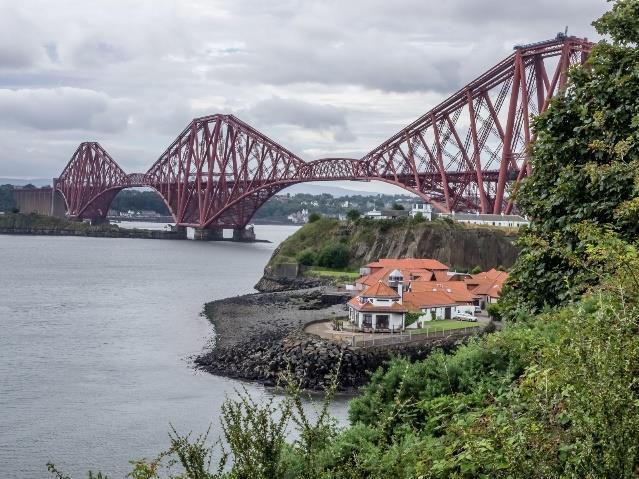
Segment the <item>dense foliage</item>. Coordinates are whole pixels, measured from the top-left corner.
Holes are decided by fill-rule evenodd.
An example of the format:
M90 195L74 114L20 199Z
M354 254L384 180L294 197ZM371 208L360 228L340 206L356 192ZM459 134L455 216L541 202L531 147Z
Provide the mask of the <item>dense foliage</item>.
M0 211L9 212L16 208L16 204L12 194L12 185L0 185Z
M288 216L304 210L334 217L347 216L350 211L355 210L362 212L375 208L379 209L390 208L393 203L400 203L407 207L415 201L413 196L406 194L398 195L378 194L341 196L337 197L326 193L315 195L305 193L289 194L277 194L270 199L255 213L254 221L288 222Z
M153 211L162 215L170 215L169 211L161 196L156 191L142 191L130 190L123 190L117 194L110 206L111 210L122 212L133 211L143 211L141 210Z
M533 219L532 225L522 236L520 243L524 248L521 258L511 275L504 299L510 310L527 309L538 311L578 298L590 286L598 282L600 268L597 264L584 265L583 260L587 243L583 239L584 224L604 226L618 233L627 240L633 240L639 231L639 77L639 50L637 46L639 27L638 4L636 0L622 0L594 24L599 33L611 38L596 45L586 66L573 68L565 95L554 98L547 112L534 122L537 139L532 149L533 175L523 183L516 196L518 206Z
M172 435L171 448L154 460L135 461L134 479L162 477L201 478L341 478L345 479L428 478L634 478L639 466L639 387L639 309L636 303L638 290L630 285L625 290L599 292L570 307L538 318L533 323L522 323L464 345L453 354L436 353L417 363L395 359L386 371L378 370L360 396L351 402L349 427L339 430L324 410L316 422L300 418L301 402L299 391L289 387L289 395L280 403L257 404L245 395L227 401L220 418L225 432L222 467L207 468L212 446L201 439ZM172 476L160 465L171 458L182 464L189 474ZM294 426L298 440L286 441L285 427ZM225 473L222 469L227 459L231 466Z

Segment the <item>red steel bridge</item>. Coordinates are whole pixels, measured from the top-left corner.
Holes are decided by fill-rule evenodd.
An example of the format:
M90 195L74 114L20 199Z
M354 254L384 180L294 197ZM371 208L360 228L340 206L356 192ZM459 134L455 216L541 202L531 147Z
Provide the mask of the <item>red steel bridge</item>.
M152 187L162 196L177 225L208 229L232 228L243 229L260 206L279 191L299 182L342 180L377 180L401 187L419 196L442 211L474 211L484 213L509 213L514 208L508 193L511 186L531 173L527 147L533 139L529 119L546 109L553 95L560 94L565 86L569 67L584 62L593 44L584 39L559 34L556 39L514 47L514 53L468 84L360 159L328 158L308 162L233 116L218 114L194 119L146 172L127 174L97 142L87 142L80 145L53 186L64 198L68 218L98 220L105 219L110 204L120 190L130 187Z

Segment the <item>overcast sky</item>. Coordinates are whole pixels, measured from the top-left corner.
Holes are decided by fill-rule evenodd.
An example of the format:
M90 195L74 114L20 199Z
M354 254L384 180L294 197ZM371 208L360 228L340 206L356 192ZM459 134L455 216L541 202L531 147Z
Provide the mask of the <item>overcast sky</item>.
M99 141L127 172L145 171L193 117L216 113L235 114L307 160L330 156L360 157L454 91L510 53L513 45L550 38L569 25L569 34L597 39L590 22L609 7L605 0L236 0L232 1L198 0L20 1L0 0L0 177L56 177L81 141Z

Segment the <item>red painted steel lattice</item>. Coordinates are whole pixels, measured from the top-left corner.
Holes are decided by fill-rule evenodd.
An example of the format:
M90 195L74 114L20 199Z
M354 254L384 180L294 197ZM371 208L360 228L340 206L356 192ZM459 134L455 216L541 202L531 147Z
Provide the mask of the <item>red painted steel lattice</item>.
M530 117L544 111L553 96L565 87L569 66L584 62L592 44L583 39L558 35L556 39L516 48L514 53L360 159L332 158L307 162L231 115L213 115L193 120L145 174L138 173L127 175L97 143L82 143L56 182L56 187L64 196L69 217L103 219L114 196L122 189L134 186L147 186L159 191L178 225L206 228L244 227L262 204L279 191L293 184L308 181L353 180L378 180L399 186L418 195L443 211L510 212L513 206L508 194L508 187L530 174L528 147L531 141Z

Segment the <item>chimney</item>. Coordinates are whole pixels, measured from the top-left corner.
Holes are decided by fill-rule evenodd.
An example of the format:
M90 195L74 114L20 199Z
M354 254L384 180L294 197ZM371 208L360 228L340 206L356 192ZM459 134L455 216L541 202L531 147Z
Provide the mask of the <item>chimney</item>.
M403 281L402 283L401 281L397 283L397 291L399 295L399 299L398 304L402 304L403 302Z

